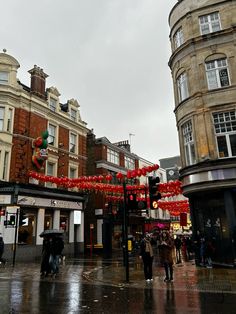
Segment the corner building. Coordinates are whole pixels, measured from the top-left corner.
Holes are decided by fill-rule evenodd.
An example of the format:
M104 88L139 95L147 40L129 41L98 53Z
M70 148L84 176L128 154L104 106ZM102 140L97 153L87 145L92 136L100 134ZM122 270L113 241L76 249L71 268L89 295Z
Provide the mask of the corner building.
M86 144L88 130L85 122L81 120L78 101L71 99L64 103L60 103L60 94L56 87L46 88L46 79L48 75L36 65L29 71L31 82L29 87L21 83L16 74L20 66L16 59L5 52L0 54L0 210L0 233L2 233L5 244L4 256L11 261L12 247L15 240L17 244L16 255L16 261L26 261L33 260L41 255L43 239L39 236L43 230L54 228L63 230L65 243L64 253L72 255L79 252L83 252L84 246L84 212L86 195L75 190L58 185L54 182L45 182L27 176L32 170L40 174L60 178L65 177L74 178L86 174L87 153ZM34 152L34 141L46 131L48 132L47 162L39 169L35 168L32 159ZM25 223L17 228L17 224L9 225L5 223L13 218L16 222L18 213L22 213L25 219Z
M169 62L173 80L175 101L175 111L178 132L182 167L179 174L183 184L183 194L189 198L194 237L198 231L214 241L216 249L214 256L214 262L234 265L236 260L236 165L236 47L235 43L236 35L236 1L204 0L179 0L172 9L169 16L170 34L172 53Z

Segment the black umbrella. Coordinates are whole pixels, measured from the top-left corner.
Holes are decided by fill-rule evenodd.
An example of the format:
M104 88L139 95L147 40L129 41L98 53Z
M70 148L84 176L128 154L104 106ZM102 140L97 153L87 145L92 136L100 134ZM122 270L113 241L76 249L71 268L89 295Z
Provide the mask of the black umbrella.
M39 236L42 237L47 236L51 236L62 235L64 232L64 230L54 229L46 229L48 230L43 230L45 231L41 232Z

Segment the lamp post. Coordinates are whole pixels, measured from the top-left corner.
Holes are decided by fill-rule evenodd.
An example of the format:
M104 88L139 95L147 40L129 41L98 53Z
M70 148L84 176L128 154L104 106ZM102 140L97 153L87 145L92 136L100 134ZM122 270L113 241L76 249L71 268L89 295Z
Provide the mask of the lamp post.
M129 265L128 246L128 210L126 200L127 200L127 196L126 183L124 179L123 184L124 199L123 212L123 240L124 256L124 260L126 271L126 282L129 282Z

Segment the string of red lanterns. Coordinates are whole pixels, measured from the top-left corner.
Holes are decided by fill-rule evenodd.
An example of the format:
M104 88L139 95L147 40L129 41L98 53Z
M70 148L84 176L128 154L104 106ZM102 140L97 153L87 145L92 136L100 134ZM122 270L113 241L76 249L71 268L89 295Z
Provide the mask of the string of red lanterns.
M109 174L105 175L91 176L81 176L77 178L73 179L66 177L57 177L45 175L41 173L30 171L28 174L29 177L44 182L48 182L67 188L76 188L83 191L92 191L105 193L108 201L118 202L123 200L123 185L116 185L108 183L103 183L104 181L109 182L114 178ZM182 194L181 182L177 180L175 181L170 181L167 183L160 183L158 187L162 197L171 197L177 195ZM182 212L189 212L189 207L187 201L165 201L161 202L158 202L160 208L164 210L169 210L173 215ZM128 171L126 175L125 175L120 172L116 173L116 178L120 181L126 177L128 179L134 178L142 176L146 176L146 174L159 169L159 165L156 164L152 166L146 167L139 169ZM146 200L141 195L145 193L146 185L126 185L127 193L131 192L137 194L137 201Z

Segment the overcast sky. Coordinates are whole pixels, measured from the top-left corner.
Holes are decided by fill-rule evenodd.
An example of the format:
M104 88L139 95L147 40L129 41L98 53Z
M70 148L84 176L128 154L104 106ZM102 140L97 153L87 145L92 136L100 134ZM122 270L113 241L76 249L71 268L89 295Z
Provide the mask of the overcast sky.
M93 128L97 138L105 135L112 143L124 140L131 140L131 151L152 162L157 163L162 158L175 156L179 154L179 149L176 125L174 113L174 102L172 81L168 62L170 55L168 15L177 0L42 0L38 1L28 0L7 0L2 3L2 9L0 33L1 50L6 47L8 53L17 59L21 66L18 72L18 77L23 84L30 85L30 76L27 72L35 64L43 69L49 76L46 87L55 86L61 94L60 99L62 103L72 98L79 100L81 117L87 124L88 128Z

